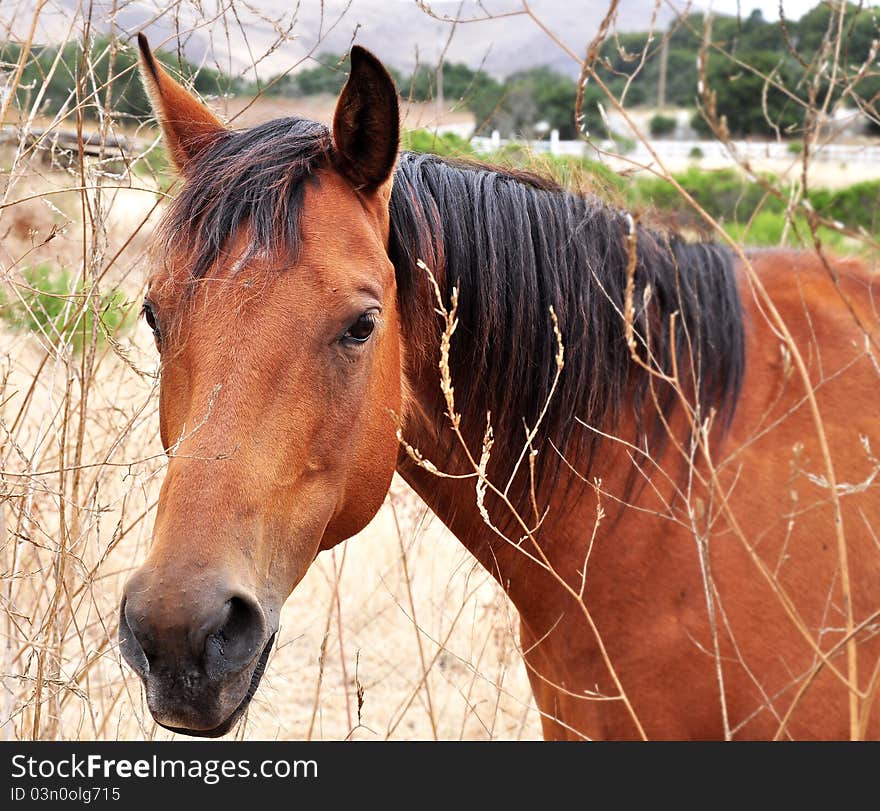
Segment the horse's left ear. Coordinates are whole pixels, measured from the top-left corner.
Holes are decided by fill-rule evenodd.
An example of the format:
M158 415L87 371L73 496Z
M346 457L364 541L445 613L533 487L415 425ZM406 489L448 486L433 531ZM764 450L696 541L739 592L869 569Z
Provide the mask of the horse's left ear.
M336 168L353 183L356 188L368 191L374 190L388 180L393 172L399 147L399 111L397 90L388 72L374 55L360 46L353 46L350 55L350 74L337 102L333 123Z

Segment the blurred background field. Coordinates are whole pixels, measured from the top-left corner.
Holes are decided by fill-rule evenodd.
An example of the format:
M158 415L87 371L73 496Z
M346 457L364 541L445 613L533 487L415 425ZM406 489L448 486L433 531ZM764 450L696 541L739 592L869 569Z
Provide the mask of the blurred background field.
M432 14L412 3L300 3L294 12L261 2L250 6L14 0L0 4L0 599L0 736L15 739L165 738L146 710L139 681L121 661L116 644L116 615L123 580L145 555L165 461L158 435L158 357L139 313L150 262L151 235L176 185L135 70L134 33L145 29L169 66L235 127L289 114L328 122L346 72L345 51L354 37L394 67L404 106L404 148L538 171L694 238L712 236L707 213L737 242L751 246L787 245L876 259L880 229L880 131L875 105L880 88L878 12L873 6L822 3L793 10L784 22L766 12L706 16L705 9L627 0L598 48L594 81L580 82L580 63L609 6L579 10L551 0L531 4L532 13L502 16L502 4L432 3ZM246 738L537 738L541 727L518 650L516 614L497 585L401 482L396 481L384 507L364 533L320 558L285 607L278 642L258 695L235 735Z

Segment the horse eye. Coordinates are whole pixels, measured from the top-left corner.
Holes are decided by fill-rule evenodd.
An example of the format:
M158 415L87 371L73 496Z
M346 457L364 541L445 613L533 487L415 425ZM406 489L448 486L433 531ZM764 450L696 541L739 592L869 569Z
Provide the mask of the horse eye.
M358 344L365 343L369 338L373 332L376 322L374 312L365 312L348 328L342 337L343 342Z
M145 299L142 310L146 322L152 331L157 342L161 341L161 334L155 312L152 303Z

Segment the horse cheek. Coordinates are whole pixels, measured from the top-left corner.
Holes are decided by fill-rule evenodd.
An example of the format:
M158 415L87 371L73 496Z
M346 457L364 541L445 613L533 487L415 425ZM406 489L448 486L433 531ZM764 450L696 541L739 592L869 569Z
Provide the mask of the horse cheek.
M343 491L336 513L328 525L321 543L321 549L327 549L361 531L372 519L380 509L391 484L397 461L397 445L395 415L399 415L401 406L401 389L399 377L399 356L394 341L390 341L379 362L379 372L371 389L368 412L361 415L359 435L352 444L350 458L346 461Z

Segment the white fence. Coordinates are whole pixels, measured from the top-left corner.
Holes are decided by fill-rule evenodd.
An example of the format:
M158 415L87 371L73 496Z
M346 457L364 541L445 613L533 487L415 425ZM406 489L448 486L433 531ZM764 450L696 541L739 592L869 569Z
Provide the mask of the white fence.
M526 145L532 152L556 155L596 156L595 148L580 140L570 141L560 140L554 130L548 140L527 142L500 138L496 132L490 137L475 136L470 141L476 151L488 153L510 144ZM662 161L696 157L716 162L732 159L728 147L715 140L650 140L650 146ZM859 164L872 163L880 165L880 142L870 145L846 144L829 144L821 146L811 157L816 161ZM797 156L791 149L791 145L800 143L796 141L785 142L732 140L729 145L737 157L753 160L794 160ZM625 156L641 163L650 163L653 158L644 143L637 141ZM602 142L600 146L609 152L621 152L622 148L610 142Z

